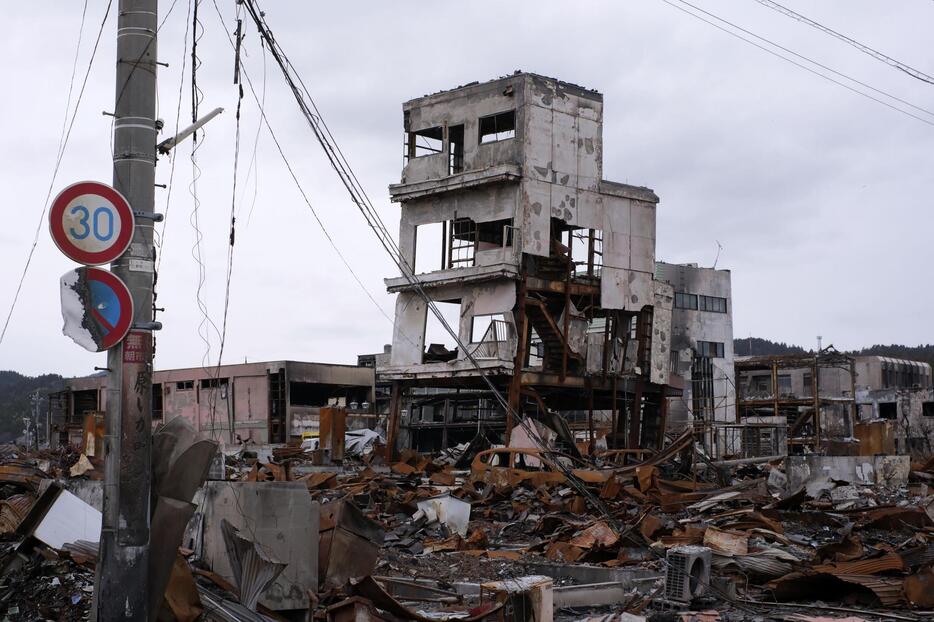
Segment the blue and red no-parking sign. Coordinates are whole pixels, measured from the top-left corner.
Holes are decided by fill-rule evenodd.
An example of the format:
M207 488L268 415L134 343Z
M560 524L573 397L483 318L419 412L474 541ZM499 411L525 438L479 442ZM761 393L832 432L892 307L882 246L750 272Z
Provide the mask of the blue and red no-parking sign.
M109 271L92 267L81 267L65 274L61 280L62 311L65 322L63 332L81 346L93 352L104 351L119 343L131 328L134 310L131 294L123 281Z

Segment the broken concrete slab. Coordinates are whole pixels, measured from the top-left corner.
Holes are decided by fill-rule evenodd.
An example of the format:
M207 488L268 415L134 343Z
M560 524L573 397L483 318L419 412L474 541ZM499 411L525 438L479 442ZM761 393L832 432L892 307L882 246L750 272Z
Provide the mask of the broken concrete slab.
M636 588L643 589L664 575L660 572L638 567L627 568L623 567L616 568L583 564L565 564L537 563L530 561L523 565L528 571L547 576L559 581L569 581L580 584L616 583L626 589Z
M555 609L569 607L596 607L621 604L632 598L632 590L625 588L618 582L607 582L603 583L561 586L554 588L553 599Z
M831 479L855 484L876 485L893 488L907 484L910 467L910 457L906 455L854 456L825 456L814 454L803 456L787 456L785 463L785 471L788 479L787 490L792 491L813 482Z
M553 581L550 577L541 575L533 575L498 581L489 582L481 584L481 590L492 594L497 602L510 602L515 615L514 622L552 622L554 613ZM519 612L525 613L523 617Z
M252 482L210 481L205 483L201 516L203 541L200 553L204 562L228 582L236 583L223 536L222 521L226 520L240 532L247 535L268 555L287 564L285 569L259 599L259 603L274 611L308 608L308 594L317 590L319 504L311 500L304 482ZM196 523L199 519L197 514L191 522Z

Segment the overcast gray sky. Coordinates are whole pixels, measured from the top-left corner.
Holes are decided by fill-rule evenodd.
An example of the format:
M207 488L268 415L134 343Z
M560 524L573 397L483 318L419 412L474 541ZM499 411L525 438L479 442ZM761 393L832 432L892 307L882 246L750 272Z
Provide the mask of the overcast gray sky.
M525 69L596 89L604 95L604 173L607 179L652 187L658 194L658 259L710 266L722 244L719 266L732 269L735 336L754 335L812 346L818 334L842 349L889 342L912 344L930 341L934 158L934 126L907 117L775 58L657 0L602 2L319 2L264 1L268 23L316 98L318 106L391 231L397 230L398 207L388 201L387 185L399 180L403 145L401 103L412 97ZM391 326L347 272L315 223L266 132L260 132L255 169L246 179L258 123L257 107L248 92L243 104L238 230L224 361L291 359L349 363L391 341ZM0 314L5 318L44 205L58 146L82 1L11 3L5 7L6 32L0 41L3 133L0 174L8 200L0 233ZM211 122L197 157L202 173L197 185L206 279L202 295L212 321L221 326L237 88L232 83L233 57L224 31L233 29L234 0L218 0L223 24L210 1L201 4L198 83L204 94L202 112L221 106L228 111ZM266 112L318 213L360 277L389 315L394 308L381 280L395 271L323 158L271 59L266 76ZM196 366L206 359L197 299L198 269L193 253L190 141L178 148L170 206L166 208L166 190L157 189L157 211L168 211L158 294L165 329L158 334L157 368ZM104 364L104 356L87 353L61 334L58 277L75 266L54 247L43 220L37 248L0 354L0 368L79 375ZM829 37L749 0L694 0L696 5L909 102L934 111L934 85L922 83ZM785 0L786 5L928 73L934 74L934 1ZM114 93L115 0L53 191L84 178L110 183L110 117ZM178 0L160 35L160 110L170 130L175 124L188 0ZM90 1L78 64L77 93L104 10L103 0ZM246 69L259 91L263 84L263 56L253 27L246 25ZM182 90L182 127L191 116L188 75ZM159 183L168 183L172 160L164 158L156 169ZM210 361L216 361L218 337L210 328Z

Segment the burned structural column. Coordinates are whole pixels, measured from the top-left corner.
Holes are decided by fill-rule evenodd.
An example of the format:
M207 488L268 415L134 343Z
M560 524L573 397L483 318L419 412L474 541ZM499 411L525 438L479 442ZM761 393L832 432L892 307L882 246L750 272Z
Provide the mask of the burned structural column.
M391 393L389 409L389 417L387 433L387 458L391 460L397 455L397 441L400 422L402 395L402 386L400 382L394 381L391 387Z
M521 279L517 287L517 299L514 313L516 328L516 352L513 365L514 372L509 384L508 405L508 411L506 415L504 442L508 445L511 438L512 431L515 425L515 416L522 416L521 408L522 392L522 376L521 371L525 365L528 358L529 330L525 307L525 301L527 294L527 275L524 269L521 275Z
M820 386L820 366L819 361L820 353L815 355L814 362L812 369L812 387L814 402L813 420L812 418L814 433L814 446L819 451L821 439L820 425L821 411Z
M573 431L593 390L593 409L604 417L618 400L627 401L638 380L647 394L662 394L669 379L671 286L655 281L655 217L658 198L650 189L603 180L602 94L576 85L533 74L519 73L490 82L476 83L403 103L405 159L400 183L390 186L391 199L402 204L398 246L420 282L417 286L404 276L386 279L388 292L397 294L391 359L380 372L382 382L399 382L402 403L433 390L461 389L499 411L493 418L466 415L460 409L444 440L435 421L413 416L406 423L427 445L468 443L479 430L500 442L509 440L518 415L547 420L561 430L561 444L574 448ZM641 316L639 356L615 324L610 339L607 322ZM441 308L457 335L455 340L440 329L431 307ZM639 422L632 418L630 428L640 431ZM628 390L617 397L611 386ZM488 382L502 395L493 395Z

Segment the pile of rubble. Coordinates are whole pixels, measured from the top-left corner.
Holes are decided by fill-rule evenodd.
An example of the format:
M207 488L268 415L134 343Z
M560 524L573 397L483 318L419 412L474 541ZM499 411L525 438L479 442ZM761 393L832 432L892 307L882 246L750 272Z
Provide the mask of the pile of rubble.
M926 620L934 612L934 462L912 465L909 482L888 489L824 477L813 478L790 491L782 462L744 466L728 471L699 457L688 434L648 459L631 465L608 455L590 459L531 449L466 447L436 459L408 452L389 464L375 451L345 467L318 466L307 451L282 450L264 460L247 452L228 457L219 479L205 483L193 502L198 506L173 565L162 606L164 619L269 620L292 619L303 609L302 619L449 620L704 620ZM0 619L78 620L89 614L97 549L94 533L58 533L47 526L77 483L99 478L99 464L72 452L28 454L6 447L0 451ZM76 497L69 505L93 517L98 510Z

